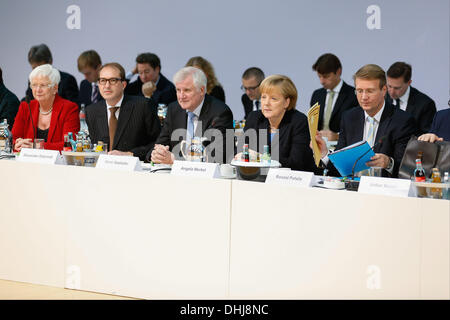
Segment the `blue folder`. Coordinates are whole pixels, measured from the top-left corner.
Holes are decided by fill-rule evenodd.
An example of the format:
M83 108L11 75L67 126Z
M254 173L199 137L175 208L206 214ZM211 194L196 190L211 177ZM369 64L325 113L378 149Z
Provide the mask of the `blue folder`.
M328 156L330 160L341 175L342 177L351 176L352 172L352 168L356 160L362 155L366 153L357 163L354 170L355 173L369 168L365 163L369 161L371 157L375 155L374 151L371 148L367 141L361 141L332 153Z

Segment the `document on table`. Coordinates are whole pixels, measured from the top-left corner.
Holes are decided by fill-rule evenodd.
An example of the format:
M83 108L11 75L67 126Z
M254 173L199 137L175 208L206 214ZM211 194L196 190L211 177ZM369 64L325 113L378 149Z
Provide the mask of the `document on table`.
M315 136L317 132L318 127L319 117L320 105L316 102L309 110L307 114L308 121L311 140L313 149L313 153L316 166L318 167L321 157L320 149L319 148L315 139Z

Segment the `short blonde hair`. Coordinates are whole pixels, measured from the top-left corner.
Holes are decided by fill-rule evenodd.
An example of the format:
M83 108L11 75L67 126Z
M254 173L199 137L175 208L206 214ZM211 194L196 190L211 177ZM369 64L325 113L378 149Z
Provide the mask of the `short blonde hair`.
M94 50L89 50L82 53L81 53L77 61L78 69L81 73L83 69L89 67L96 69L100 66L102 65L101 59L98 53Z
M156 86L152 81L148 81L142 85L142 92L145 97L151 97L155 90L156 90Z
M353 80L356 81L356 79L373 80L379 80L379 88L382 89L386 84L386 76L385 72L380 66L373 64L367 64L359 69L353 76Z
M285 99L289 98L290 102L287 110L295 109L298 93L295 85L289 77L282 75L272 75L265 78L261 83L259 87L261 94L266 93L271 93L275 91L280 93Z

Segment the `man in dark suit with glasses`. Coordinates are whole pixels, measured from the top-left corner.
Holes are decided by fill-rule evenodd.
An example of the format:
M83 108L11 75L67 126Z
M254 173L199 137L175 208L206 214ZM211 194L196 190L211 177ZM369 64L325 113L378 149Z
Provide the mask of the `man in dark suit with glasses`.
M100 93L105 100L89 105L86 109L86 119L92 143L96 143L100 141L108 143L110 155L125 155L138 157L143 161L148 151L152 149L161 129L159 120L157 116L157 108L155 104L143 97L139 97L124 95L124 90L127 84L125 78L125 72L122 66L117 63L107 63L101 68L98 81Z

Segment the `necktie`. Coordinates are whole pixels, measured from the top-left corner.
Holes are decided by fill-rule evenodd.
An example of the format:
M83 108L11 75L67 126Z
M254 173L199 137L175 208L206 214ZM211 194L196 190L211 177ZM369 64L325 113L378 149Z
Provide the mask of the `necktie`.
M369 124L369 128L366 140L369 144L372 147L374 143L375 134L374 133L375 124L375 120L374 118L369 116L368 118Z
M259 110L259 100L256 100L255 103L255 111L258 110Z
M188 118L187 135L188 145L189 145L191 140L194 136L194 119L196 115L192 112L188 111Z
M98 100L98 88L96 84L94 84L93 87L91 98L91 102L94 103L96 103Z
M373 146L374 139L375 137L374 133L375 125L375 120L374 118L369 116L366 121L370 122L369 123L369 127L366 139L366 140L372 148ZM372 168L358 172L358 176L373 176L373 172Z
M120 107L111 107L110 110L109 127L109 136L110 138L109 151L113 150L113 148L114 138L117 127L118 120L117 119L115 113L119 108Z
M329 122L331 117L332 111L332 106L335 92L332 90L330 90L329 95L329 96L326 107L324 116L324 120L323 129L328 130L329 130Z
M400 108L400 100L398 97L396 100L396 104L397 108L401 109Z

